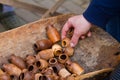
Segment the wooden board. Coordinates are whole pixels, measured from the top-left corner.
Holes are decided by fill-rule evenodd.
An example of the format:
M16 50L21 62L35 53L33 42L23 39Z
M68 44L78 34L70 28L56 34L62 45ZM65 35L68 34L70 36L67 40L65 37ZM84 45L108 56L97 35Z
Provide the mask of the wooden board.
M53 24L59 31L60 33L62 27L69 17L73 16L68 14L67 15L63 15L55 17L43 19L37 21L29 24L27 24L15 29L1 33L0 34L0 64L4 63L2 62L7 62L9 55L14 54L18 55L22 57L24 57L28 54L33 54L35 53L33 48L33 44L39 39L43 39L47 38L46 35L46 31L45 29L48 25ZM85 40L80 40L78 44L75 48L75 52L73 58L72 56L72 60L79 62L79 63L85 70L85 72L88 72L97 70L109 67L113 67L117 65L118 61L119 61L118 54L114 54L120 52L120 50L119 43L114 39L107 33L105 32L101 29L97 27L93 27L92 32L92 37L84 39Z
M34 4L26 3L22 1L16 0L0 0L0 3L3 4L15 7L26 9L31 11L36 12L43 14L49 9L47 9L43 8ZM60 13L55 12L55 16L56 15Z
M54 4L56 5L54 5L47 11L46 12L42 17L43 18L47 18L53 16L54 16L55 11L63 4L64 0L59 0Z

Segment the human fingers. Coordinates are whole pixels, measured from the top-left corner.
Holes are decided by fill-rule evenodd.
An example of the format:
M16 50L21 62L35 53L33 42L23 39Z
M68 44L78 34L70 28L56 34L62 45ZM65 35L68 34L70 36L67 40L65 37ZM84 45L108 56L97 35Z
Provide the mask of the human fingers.
M87 37L91 37L91 32L89 31L86 35L88 36L83 35L82 34L81 39L85 39Z
M92 35L90 31L87 33L88 38L89 37L91 37L91 35Z
M85 39L85 36L81 36L81 39Z
M82 34L80 34L76 31L74 31L74 33L71 39L71 44L70 42L71 47L75 47L78 42L79 38L81 35Z
M72 25L68 20L63 27L62 30L62 34L61 35L62 39L66 37L66 34L69 29Z

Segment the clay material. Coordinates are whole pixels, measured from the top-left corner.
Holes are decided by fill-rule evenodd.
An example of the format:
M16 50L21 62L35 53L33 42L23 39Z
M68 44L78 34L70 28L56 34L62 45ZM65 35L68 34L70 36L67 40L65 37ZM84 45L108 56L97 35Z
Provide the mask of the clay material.
M60 42L60 35L58 31L55 27L52 26L54 25L49 25L46 29L48 38L54 43L58 42L59 40Z

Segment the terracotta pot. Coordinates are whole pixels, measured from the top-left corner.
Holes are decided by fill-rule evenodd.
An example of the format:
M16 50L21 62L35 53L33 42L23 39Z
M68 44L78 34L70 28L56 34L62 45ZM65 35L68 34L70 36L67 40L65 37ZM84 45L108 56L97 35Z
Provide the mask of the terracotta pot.
M32 55L27 55L25 59L25 60L27 64L27 65L31 65L35 63L36 61L36 57Z
M58 58L58 61L63 64L68 60L68 55L64 54L60 54Z
M59 80L66 80L66 78L60 77Z
M75 77L78 75L74 74L70 74L72 75L68 76L66 80L75 80Z
M44 39L36 41L36 43L34 44L34 48L36 51L45 50L43 49L48 49L52 46L52 42L48 39Z
M50 67L46 68L43 72L42 70L42 74L47 75L52 75L54 72L52 68L53 67Z
M8 74L4 73L0 75L0 80L11 80L10 76Z
M49 64L52 66L58 63L57 59L55 58L50 58L49 60Z
M72 76L69 76L69 78L68 76L66 80L74 80L76 79Z
M43 75L40 73L36 73L35 76L35 80L40 80L40 79Z
M43 59L39 59L39 61L36 61L35 65L41 70L47 68L49 64L48 63L47 61Z
M3 72L2 68L1 70L0 68L0 80L11 80L9 75L7 73Z
M53 50L51 49L48 49L40 51L37 55L41 58L45 60L49 60L50 58L54 57Z
M2 69L0 69L0 75L4 74L4 73Z
M66 77L71 75L71 74L66 68L62 68L59 72L59 74L58 72L59 76L63 77L61 78L66 78Z
M54 43L58 42L59 40L60 42L60 35L57 29L52 26L54 25L51 25L46 28L48 38Z
M55 73L53 73L54 80L59 80L59 76Z
M11 75L13 76L10 76L11 80L19 80L19 77L15 76Z
M79 75L83 73L84 71L84 70L78 63L74 62L72 62L69 58L68 62L67 60L65 64L67 68L71 73Z
M40 80L54 80L53 77L49 76L48 76L42 75L44 76L40 76L39 79Z
M65 69L64 65L58 63L56 64L52 67L55 73L57 73L60 77L65 78L68 76L72 75L71 74L67 69Z
M20 75L19 78L19 80L34 80L35 75L31 72L27 71L27 69L24 69Z
M66 39L65 37L62 41L62 47L65 47L70 46L70 39L66 37Z
M62 47L58 44L54 44L52 47L53 52L55 56L60 56L58 55L62 54Z
M29 65L28 67L28 71L33 73L37 73L39 70L37 66L35 65Z
M46 71L45 69L43 73L45 76L49 76L53 78L53 80L58 80L59 78L59 76L55 73L54 72L52 68L53 67L50 67L46 69Z
M17 76L18 77L20 75L21 71L22 70L15 65L13 64L3 64L3 68L5 71L6 72L10 75Z
M13 54L10 56L10 62L12 63L21 69L25 69L26 68L26 64L24 60L22 60L24 59L20 57Z
M70 46L66 46L68 47L64 48L64 53L68 55L69 56L73 56L74 52L74 48Z

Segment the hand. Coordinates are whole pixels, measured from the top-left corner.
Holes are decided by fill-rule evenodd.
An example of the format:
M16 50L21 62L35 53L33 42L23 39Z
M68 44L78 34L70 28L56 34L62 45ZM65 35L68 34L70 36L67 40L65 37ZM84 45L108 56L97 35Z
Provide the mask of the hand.
M67 22L65 24L62 29L62 39L66 37L66 34L68 30L72 27L74 28L74 32L72 37L71 40L71 44L70 42L71 47L75 47L78 42L79 38L80 38L84 39L86 34L89 38L91 36L91 32L89 31L92 25L92 24L85 19L83 15L79 15L77 16L76 16L69 18Z

